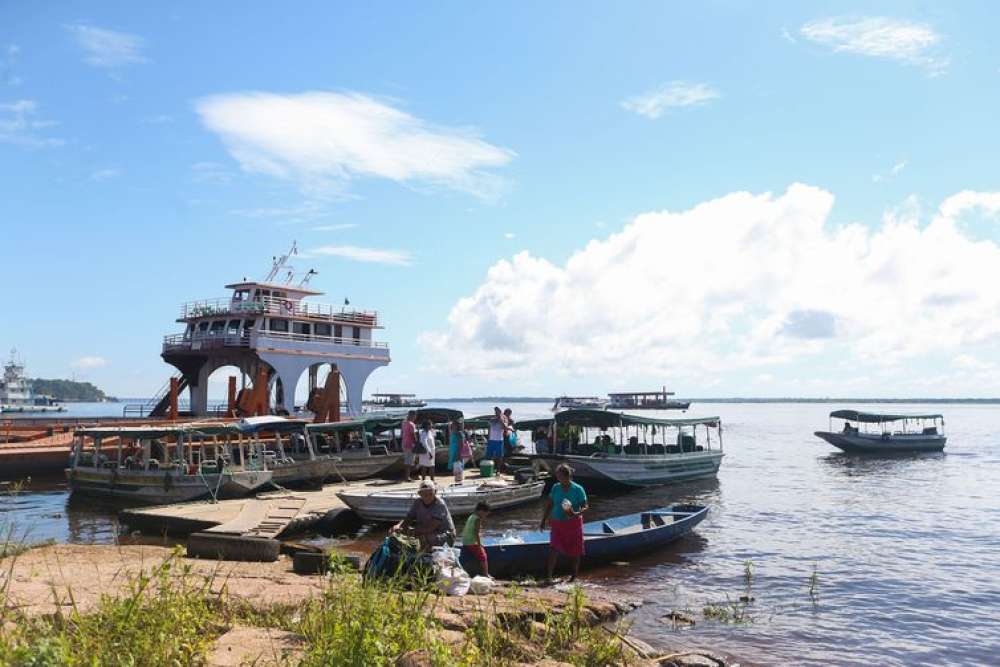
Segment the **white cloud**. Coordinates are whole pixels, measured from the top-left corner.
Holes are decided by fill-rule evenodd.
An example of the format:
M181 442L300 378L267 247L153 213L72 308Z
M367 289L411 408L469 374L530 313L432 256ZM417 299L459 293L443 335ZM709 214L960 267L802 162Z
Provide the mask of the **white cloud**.
M73 361L70 365L74 368L85 370L89 370L104 367L110 364L108 360L99 356L84 356Z
M412 259L410 253L405 251L369 248L346 245L325 245L310 250L302 256L333 256L363 262L402 266L410 266Z
M191 165L191 169L193 173L193 180L200 183L225 184L232 182L232 174L222 165L218 163L209 161L201 161Z
M205 126L218 134L244 170L296 181L312 196L342 196L351 178L374 177L412 185L444 187L488 198L499 194L503 182L489 170L507 165L515 155L512 151L489 144L470 129L436 126L372 97L358 93L310 92L288 95L254 92L211 96L197 101L196 108Z
M341 231L358 227L357 223L339 223L337 224L321 225L312 227L312 231L319 231L324 232Z
M508 240L513 240L516 236L516 234L512 232L508 232L504 233L504 238Z
M691 83L683 81L674 81L622 101L621 106L627 110L651 119L657 119L670 109L702 105L722 96L717 90L707 84L701 83Z
M45 136L41 131L58 123L38 118L38 105L32 100L21 99L11 103L0 103L0 143L6 143L28 148L36 148L62 146L65 142L61 139Z
M20 51L20 47L15 44L8 44L2 51L2 55L0 55L0 82L10 86L16 86L22 84L22 78L16 74L16 64Z
M847 368L885 367L937 353L951 354L981 346L1000 353L1000 244L974 238L962 229L962 218L974 210L1000 211L1000 193L964 192L946 199L929 223L921 224L910 207L888 211L878 225L831 226L828 221L835 197L822 189L795 183L782 195L735 192L685 210L644 213L607 238L593 240L560 265L524 251L494 264L478 289L453 305L445 328L420 335L433 367L445 360L452 371L487 378L524 378L554 373L599 374L625 379L637 376L700 380L755 368L760 375L780 366L828 352L847 361Z
M884 182L892 179L899 175L907 165L907 163L904 159L895 163L886 173L881 173L873 174L872 181L874 183Z
M933 53L942 38L930 25L882 17L872 17L854 18L838 17L818 20L807 23L801 27L800 32L804 38L831 48L835 51L890 59L906 64L924 67L930 74L940 74L947 66L949 60Z
M102 169L96 170L89 175L89 179L96 182L104 182L119 177L122 173L120 169L114 168L106 168Z
M127 65L144 63L148 60L140 53L145 41L139 36L80 23L65 26L67 30L72 34L85 53L84 61L92 66L113 69Z

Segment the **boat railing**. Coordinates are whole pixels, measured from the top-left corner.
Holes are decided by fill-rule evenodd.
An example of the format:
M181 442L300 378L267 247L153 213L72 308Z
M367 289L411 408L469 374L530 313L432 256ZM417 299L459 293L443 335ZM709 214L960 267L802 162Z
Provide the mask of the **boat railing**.
M190 334L171 334L163 337L163 351L167 352L175 349L192 350L200 350L224 348L250 348L255 339L267 338L298 342L318 342L330 344L388 349L388 343L351 337L325 336L321 335L274 331L260 331L237 333L214 333L209 331Z
M225 298L208 299L193 301L182 304L180 318L185 319L210 316L237 315L243 316L272 315L320 319L351 324L359 324L369 327L378 327L378 311L355 310L340 306L274 297L260 297L241 301Z

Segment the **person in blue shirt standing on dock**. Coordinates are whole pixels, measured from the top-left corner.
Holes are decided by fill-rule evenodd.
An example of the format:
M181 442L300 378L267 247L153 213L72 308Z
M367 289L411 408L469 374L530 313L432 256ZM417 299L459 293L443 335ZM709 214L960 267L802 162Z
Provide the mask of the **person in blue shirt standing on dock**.
M547 579L551 581L559 553L570 559L573 573L570 581L574 581L578 575L581 559L584 554L583 521L583 514L588 508L587 494L582 486L572 481L572 467L560 463L555 472L557 483L553 485L545 504L540 529L544 530L546 522L551 517L550 548L547 566Z

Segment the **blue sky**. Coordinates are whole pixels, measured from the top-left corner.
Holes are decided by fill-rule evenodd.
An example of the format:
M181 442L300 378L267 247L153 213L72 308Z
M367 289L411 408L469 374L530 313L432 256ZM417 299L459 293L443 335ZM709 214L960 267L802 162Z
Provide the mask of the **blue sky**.
M0 8L0 211L7 304L0 344L17 347L35 376L80 376L120 395L147 395L171 373L158 357L161 335L180 331L173 319L183 301L225 295L221 285L244 276L264 277L271 258L297 241L327 301L380 310L394 362L371 377L368 388L438 395L592 393L667 385L686 395L1000 396L999 236L1000 58L993 33L998 11L991 3L798 3L653 3L435 4L261 3L80 3L7 3Z

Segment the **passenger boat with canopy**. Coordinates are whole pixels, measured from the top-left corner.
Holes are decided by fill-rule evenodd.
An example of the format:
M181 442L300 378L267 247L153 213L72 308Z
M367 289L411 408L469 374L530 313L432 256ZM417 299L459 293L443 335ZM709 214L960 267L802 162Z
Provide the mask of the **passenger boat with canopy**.
M339 459L333 476L340 480L357 480L386 475L401 465L403 455L401 451L390 451L390 441L378 441L378 436L401 425L401 418L375 417L361 418L345 421L306 425L305 431L312 450L319 456L333 456Z
M608 406L609 400L594 396L580 396L576 397L570 396L561 396L556 398L551 410L555 412L568 409L603 409Z
M531 431L535 452L529 456L536 471L552 474L560 463L568 463L574 470L574 477L581 481L613 484L633 487L668 484L716 476L723 457L721 420L717 417L681 419L660 419L603 410L568 410L555 414L551 419L523 420L517 423L517 429Z
M854 410L838 410L830 413L830 431L815 431L816 436L846 452L883 454L890 453L934 452L943 450L947 439L944 433L944 417L940 414L885 414L871 413ZM843 420L843 426L839 431L834 428L834 419Z
M70 493L119 498L149 504L177 503L207 497L214 499L241 497L260 489L271 482L273 474L267 467L261 443L244 438L236 425L220 423L188 423L172 425L101 427L81 429L75 432L70 465L66 472Z
M318 485L328 478L336 477L341 463L340 457L329 454L317 455L306 432L307 421L276 416L246 417L236 424L239 431L260 445L268 468L273 474L272 480L276 485L287 486L302 484Z

